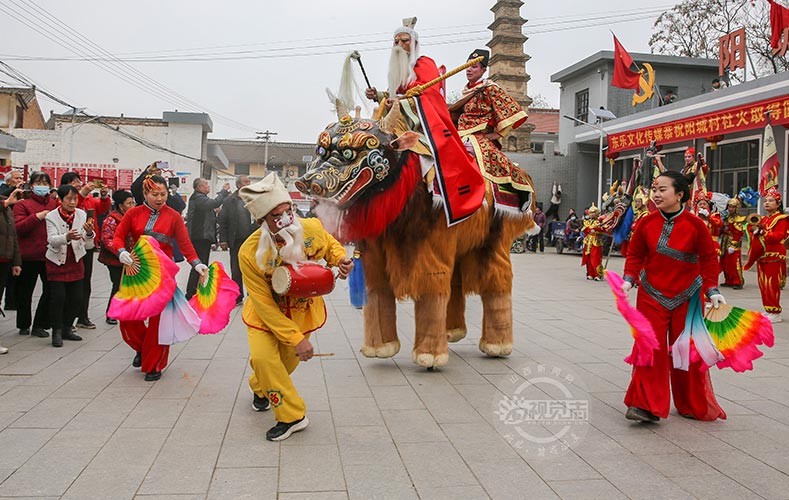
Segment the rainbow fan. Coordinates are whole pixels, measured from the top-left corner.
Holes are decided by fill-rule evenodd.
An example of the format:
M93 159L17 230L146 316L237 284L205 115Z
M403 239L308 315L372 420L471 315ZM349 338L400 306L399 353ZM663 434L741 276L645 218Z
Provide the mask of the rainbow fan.
M201 279L198 285L196 294L190 299L189 303L201 319L199 334L212 334L221 331L229 322L231 312L240 293L238 285L227 275L221 263L214 262L209 266L207 278Z
M741 372L753 369L753 360L757 359L764 354L756 346L763 345L771 348L774 344L774 335L773 326L769 319L759 312L751 311L735 307L722 303L718 309L711 308L704 319L707 328L714 343L725 359L717 363L718 368L722 369L728 367L737 372Z
M130 252L135 264L129 266L125 266L119 290L112 299L107 316L125 321L132 320L143 320L161 313L172 298L176 287L175 276L180 268L162 251L157 241L150 236L142 235Z
M617 308L629 325L635 342L631 354L623 361L638 366L652 366L654 358L654 351L660 347L651 324L643 314L629 304L626 294L620 289L624 281L622 277L613 271L605 270L606 280L615 296Z

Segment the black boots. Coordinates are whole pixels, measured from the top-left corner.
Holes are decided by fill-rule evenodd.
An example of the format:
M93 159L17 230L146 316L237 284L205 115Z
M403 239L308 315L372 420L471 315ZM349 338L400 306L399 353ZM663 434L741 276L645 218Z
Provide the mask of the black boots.
M81 341L82 337L72 332L70 328L68 329L53 329L52 334L52 343L53 347L62 347L63 343L63 340L76 341Z
M141 352L137 352L134 357L132 362L132 366L136 368L137 368L141 367L142 357L142 356Z

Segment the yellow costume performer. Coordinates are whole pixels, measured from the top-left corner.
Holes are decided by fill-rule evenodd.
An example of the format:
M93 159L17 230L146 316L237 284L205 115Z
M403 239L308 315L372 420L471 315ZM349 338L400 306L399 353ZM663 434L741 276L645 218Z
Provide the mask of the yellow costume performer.
M326 322L326 309L322 297L300 298L277 295L272 288L271 277L275 268L284 262L294 264L301 262L325 260L329 266L340 266L340 277L346 277L353 265L341 244L326 232L318 218L300 219L293 217L290 196L274 172L262 180L240 190L240 195L250 213L261 223L261 227L250 236L239 250L239 264L248 293L243 310L243 321L247 326L250 351L250 362L253 372L249 379L249 385L254 394L253 408L257 411L267 410L270 403L278 424L267 432L267 439L275 441L284 439L307 426L306 405L298 393L290 377L301 359L305 360L312 356L309 334L321 327ZM309 356L303 356L301 347L309 345Z

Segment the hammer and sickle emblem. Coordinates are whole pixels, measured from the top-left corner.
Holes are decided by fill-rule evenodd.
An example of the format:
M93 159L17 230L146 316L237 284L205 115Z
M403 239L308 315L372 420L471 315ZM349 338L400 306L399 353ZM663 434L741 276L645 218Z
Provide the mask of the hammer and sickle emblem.
M632 100L632 106L643 103L652 98L654 94L653 90L655 79L654 70L649 63L643 63L643 65L646 69L648 80L645 80L643 70L639 79L640 89L643 93L639 94L638 92L633 95Z

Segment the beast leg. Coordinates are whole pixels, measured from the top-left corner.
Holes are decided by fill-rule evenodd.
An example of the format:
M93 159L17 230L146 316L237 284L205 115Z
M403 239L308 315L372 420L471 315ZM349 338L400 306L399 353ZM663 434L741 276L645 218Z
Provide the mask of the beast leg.
M365 339L360 351L366 358L388 358L397 354L400 349L400 343L397 336L396 323L396 300L390 287L368 290L368 302L364 307L364 321Z
M376 358L386 358L391 357L398 353L400 348L396 327L396 303L393 291L386 275L384 254L380 246L373 244L369 244L362 254L368 298L368 302L364 307L364 323L365 339L360 351L365 357Z
M452 276L451 291L447 309L446 324L447 337L449 342L457 342L465 338L467 331L465 320L465 307L466 303L459 266L456 266Z
M418 365L428 368L445 366L448 361L448 347L446 327L446 316L449 297L445 295L424 295L415 301L415 337L414 348L412 352L412 360Z
M511 354L513 346L512 319L512 305L510 293L488 293L481 296L483 307L483 316L482 335L478 348L484 353L490 356L506 356Z

